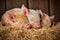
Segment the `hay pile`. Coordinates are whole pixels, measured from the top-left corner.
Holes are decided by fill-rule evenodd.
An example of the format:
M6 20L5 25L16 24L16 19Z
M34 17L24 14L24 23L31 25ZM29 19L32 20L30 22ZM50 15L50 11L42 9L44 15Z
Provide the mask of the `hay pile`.
M34 29L28 29L20 28L19 26L17 27L11 27L13 28L9 27L2 26L0 23L0 40L60 40L59 37L60 39L60 23L56 24L58 25L51 27L53 28L46 28Z

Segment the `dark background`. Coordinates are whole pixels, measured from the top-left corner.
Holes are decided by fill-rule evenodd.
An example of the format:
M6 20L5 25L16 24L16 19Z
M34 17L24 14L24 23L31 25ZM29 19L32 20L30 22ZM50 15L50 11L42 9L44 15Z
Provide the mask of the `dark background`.
M0 20L1 18L1 17L5 11L6 11L10 9L19 7L19 9L22 5L23 4L28 8L36 9L40 9L44 12L48 14L49 16L54 15L55 15L55 17L54 21L59 22L60 20L60 1L58 0L0 0Z

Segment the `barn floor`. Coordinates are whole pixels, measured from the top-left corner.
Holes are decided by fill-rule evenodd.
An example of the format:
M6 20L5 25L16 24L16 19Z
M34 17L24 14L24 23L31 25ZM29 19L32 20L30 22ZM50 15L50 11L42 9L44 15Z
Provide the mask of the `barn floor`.
M21 28L18 26L19 27L14 27L14 28L2 26L0 22L0 40L60 40L60 23L58 23L54 26L53 24L53 27L49 28L45 28L35 29L25 29Z

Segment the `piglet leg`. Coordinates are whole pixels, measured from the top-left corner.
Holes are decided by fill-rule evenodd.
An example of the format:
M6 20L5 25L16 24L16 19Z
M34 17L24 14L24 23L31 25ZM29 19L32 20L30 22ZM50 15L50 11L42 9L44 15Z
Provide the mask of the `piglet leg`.
M24 28L29 29L31 28L31 25L29 24L24 24L24 26L23 24Z
M37 29L41 27L41 25L37 23L36 23L31 26L36 29Z

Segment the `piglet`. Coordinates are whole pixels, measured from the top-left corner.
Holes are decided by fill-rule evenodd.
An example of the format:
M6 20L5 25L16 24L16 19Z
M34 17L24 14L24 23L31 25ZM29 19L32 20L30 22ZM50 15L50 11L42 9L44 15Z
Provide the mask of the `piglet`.
M3 15L1 21L4 26L18 26L16 25L23 26L25 28L29 29L30 27L27 17L25 15L24 6L20 7L22 8L16 8L6 11Z
M32 9L28 9L23 5L25 10L24 10L26 13L27 19L28 17L29 22L33 28L40 28L41 27L40 22L40 16L37 11Z
M54 15L49 17L46 13L43 13L40 9L39 12L41 16L41 25L44 27L50 27L53 22L54 16Z

